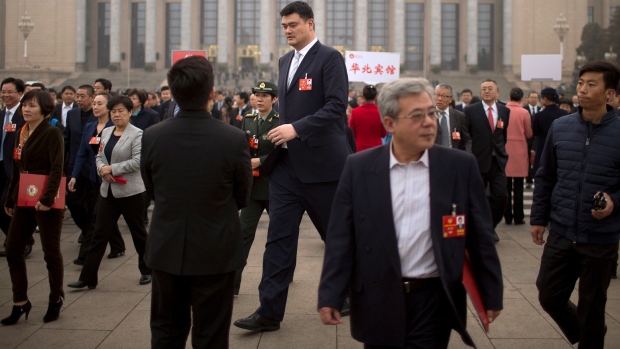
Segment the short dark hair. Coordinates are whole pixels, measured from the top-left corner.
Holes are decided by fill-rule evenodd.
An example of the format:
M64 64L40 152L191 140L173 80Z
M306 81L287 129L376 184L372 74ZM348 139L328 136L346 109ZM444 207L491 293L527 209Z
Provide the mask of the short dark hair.
M170 87L166 85L164 87L163 85L160 89L160 92L167 90L170 90Z
M566 104L572 107L573 104L571 100L565 97L559 99L559 103L558 103L559 105Z
M95 84L96 83L98 82L101 83L105 90L111 91L112 89L112 85L111 81L108 80L103 78L99 78L95 80Z
M94 94L94 89L92 85L91 85L83 84L85 85L80 85L77 90L82 89L86 90L88 95L91 96Z
M46 118L53 112L54 108L54 101L47 91L41 90L31 90L25 94L22 98L20 106L20 112L23 107L25 103L32 100L36 100L36 101L40 108L42 113Z
M43 83L39 82L36 82L31 84L31 87L38 87L42 90L47 91L47 89Z
M61 94L65 92L66 90L70 90L74 93L76 93L76 92L75 88L69 85L65 85L67 86L63 86L61 90Z
M348 101L348 105L353 109L358 107L359 106L356 100L357 99L350 99L352 100Z
M214 75L212 66L205 57L197 56L191 56L180 60L174 64L167 74L168 81L172 95L174 96L177 103L182 110L198 110L202 111L206 110L207 104L214 85Z
M56 89L52 88L50 88L47 90L49 94L50 93L58 94Z
M613 64L605 61L593 61L585 64L581 69L579 73L579 79L584 73L590 72L603 73L603 77L605 89L616 89L620 81L620 72L617 67Z
M245 103L247 104L249 100L249 96L248 93L244 92L239 92L241 93L238 93L240 99L244 100L244 104Z
M363 92L362 93L364 97L364 99L368 101L375 100L375 99L377 95L377 90L375 85L367 85L363 88Z
M145 105L144 104L148 98L146 91L139 89L133 88L129 90L128 90L126 94L129 97L136 95L139 99L141 105Z
M467 89L463 89L461 92L461 96L463 93L470 93L473 97L473 93L470 89L466 88Z
M486 82L490 82L494 83L495 86L498 91L499 91L499 87L496 81L492 79L484 79L482 83Z
M541 93L541 99L544 98L551 102L555 103L557 102L556 97L558 97L558 96L552 93Z
M17 79L11 77L3 79L0 85L0 88L5 84L11 83L15 85L16 91L19 93L23 93L25 89L25 84L21 79Z
M152 92L147 92L148 97L153 97L151 98L156 99L157 97L156 93Z
M538 97L538 92L534 91L530 91L528 95L528 97L532 95L532 94L536 94Z
M523 91L521 88L515 87L513 88L512 88L509 95L510 99L510 101L514 101L518 102L522 100L524 95Z
M303 1L295 1L285 6L280 12L280 17L288 16L292 14L297 13L305 22L310 19L314 19L313 11L309 4Z
M120 104L124 106L128 111L132 111L133 109L133 103L130 98L124 95L115 95L108 99L106 106L108 110L111 110L116 106Z

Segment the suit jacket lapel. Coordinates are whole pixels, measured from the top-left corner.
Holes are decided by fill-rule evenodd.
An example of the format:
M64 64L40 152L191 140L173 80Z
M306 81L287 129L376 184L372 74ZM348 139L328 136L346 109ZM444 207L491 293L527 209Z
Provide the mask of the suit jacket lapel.
M455 179L455 172L450 170L444 159L437 154L437 147L432 147L429 151L429 163L431 214L431 236L435 258L439 271L444 270L440 247L442 243L443 235L443 216L451 214L451 209Z
M399 255L393 216L390 185L390 170L389 166L390 150L390 144L386 144L378 154L373 165L369 169L365 170L366 187L368 191L369 204L372 208L376 223L377 233L383 243L387 255L390 259L392 265L399 275L402 275Z
M303 73L305 79L305 71L314 58L321 44L318 40L310 49L307 54L303 57L301 62L297 70L294 75L292 80L290 86L287 87L287 92L291 90L289 88L293 86L295 81L301 78ZM312 78L311 76L307 78ZM294 53L293 55L292 57L294 57ZM291 63L292 65L292 58ZM288 80L288 73L287 78ZM290 64L289 67L290 70Z

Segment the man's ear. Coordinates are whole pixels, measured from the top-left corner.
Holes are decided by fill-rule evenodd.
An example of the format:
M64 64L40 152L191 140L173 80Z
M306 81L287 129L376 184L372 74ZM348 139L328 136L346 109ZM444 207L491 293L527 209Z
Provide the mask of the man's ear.
M209 100L212 100L214 98L215 92L215 88L213 87L209 95Z

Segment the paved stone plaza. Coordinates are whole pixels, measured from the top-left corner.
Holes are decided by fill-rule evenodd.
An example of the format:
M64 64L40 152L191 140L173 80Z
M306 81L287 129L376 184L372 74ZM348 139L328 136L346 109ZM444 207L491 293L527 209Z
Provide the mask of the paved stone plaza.
M0 349L21 348L80 348L150 348L149 314L151 285L138 286L139 273L136 254L127 228L122 219L119 224L127 246L127 255L113 260L104 259L99 273L100 281L96 290L76 290L65 288L66 298L59 320L45 325L42 320L47 309L48 285L47 274L38 235L34 251L27 261L30 285L29 296L33 306L28 322L23 318L14 326L0 326ZM501 261L505 287L503 313L491 326L491 332L486 336L470 310L468 328L479 348L541 348L550 349L571 347L550 317L543 312L538 302L535 281L542 249L531 241L528 225L512 226L501 223L497 230L501 240L497 245ZM315 348L362 348L361 344L350 337L348 320L336 328L322 325L316 310L317 290L323 255L323 244L308 218L304 217L301 230L296 273L290 289L286 316L279 331L266 333L252 333L231 326L230 348L292 348L296 349ZM251 314L258 306L258 285L261 274L262 253L265 243L268 218L264 213L244 276L241 291L234 304L233 320ZM613 279L608 294L606 348L620 348L620 282ZM77 280L81 268L72 263L78 252L77 238L80 232L68 217L63 228L62 245L65 267L65 284ZM6 258L0 258L0 317L9 316L12 307L10 278ZM449 348L467 348L454 331Z

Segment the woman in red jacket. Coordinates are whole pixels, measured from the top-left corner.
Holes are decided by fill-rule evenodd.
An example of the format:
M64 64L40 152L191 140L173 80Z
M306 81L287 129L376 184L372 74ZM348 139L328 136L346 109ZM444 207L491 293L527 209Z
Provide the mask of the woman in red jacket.
M365 101L361 106L352 110L349 125L352 129L355 137L357 152L383 144L381 139L386 136L387 132L383 126L379 111L375 101L377 95L377 91L375 85L366 85L363 90L363 94Z

